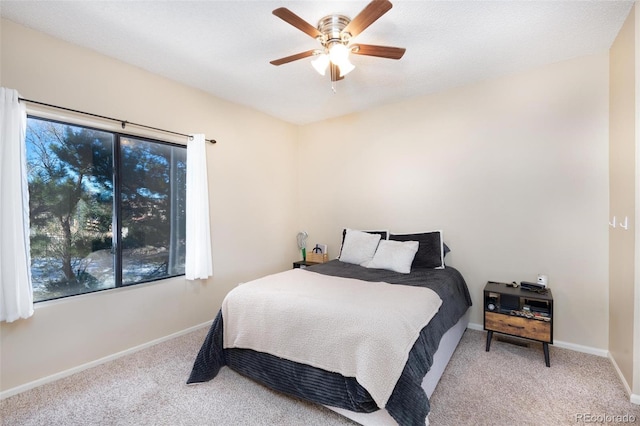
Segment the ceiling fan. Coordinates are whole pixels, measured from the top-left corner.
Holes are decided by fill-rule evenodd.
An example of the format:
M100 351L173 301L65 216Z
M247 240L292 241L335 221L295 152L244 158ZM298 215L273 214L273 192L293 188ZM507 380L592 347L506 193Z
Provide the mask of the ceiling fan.
M395 47L372 45L356 43L350 44L353 39L393 7L389 0L372 0L353 20L343 15L333 14L320 18L316 28L285 7L275 9L272 13L276 16L319 41L321 47L271 61L270 63L277 66L315 55L312 65L321 75L325 75L327 68L329 69L332 82L338 81L355 68L349 60L349 53L399 60L404 54L407 49Z

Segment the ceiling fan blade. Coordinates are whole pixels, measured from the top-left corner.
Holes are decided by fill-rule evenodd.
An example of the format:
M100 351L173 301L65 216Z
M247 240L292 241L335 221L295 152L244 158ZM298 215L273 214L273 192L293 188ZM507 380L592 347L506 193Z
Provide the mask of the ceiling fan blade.
M322 33L315 27L308 23L285 7L280 7L282 8L274 9L272 13L286 22L314 38L322 35Z
M347 32L351 34L352 38L356 36L387 12L392 8L392 4L387 0L373 0L344 28L343 32Z
M391 59L401 59L407 49L402 48L387 46L382 46L362 44L356 44L349 47L352 53L362 55L373 56Z
M338 66L332 63L330 63L330 67L331 79L332 82L338 81L344 79L344 77L340 75L340 71Z
M311 56L313 56L317 51L317 49L314 49L299 53L289 56L281 58L276 60L270 61L271 64L277 66L294 61L305 58Z

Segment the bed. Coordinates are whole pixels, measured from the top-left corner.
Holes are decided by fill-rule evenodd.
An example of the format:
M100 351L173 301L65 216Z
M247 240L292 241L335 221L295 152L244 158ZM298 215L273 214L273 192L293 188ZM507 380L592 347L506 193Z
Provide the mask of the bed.
M251 294L253 286L264 291L252 302L226 302L218 313L198 354L187 383L200 383L213 379L224 366L280 392L323 405L359 423L370 425L396 424L405 425L428 425L429 399L466 327L471 299L464 279L458 270L449 266L425 267L413 261L409 273L343 261L350 259L343 250L339 259L300 270L291 270L238 286L247 294ZM393 302L397 308L399 303L409 305L416 296L409 291L418 291L420 298L428 292L435 294L439 303L425 325L418 328L398 371L398 377L385 384L390 391L381 399L379 389L369 382L370 377L360 376L360 370L354 374L341 374L341 370L314 360L307 361L299 356L282 356L280 348L289 346L280 342L274 346L277 350L255 350L251 344L237 344L236 328L240 328L241 334L249 328L229 313L237 311L236 305L242 303L251 304L250 312L256 317L263 336L277 335L276 330L282 330L287 337L295 336L295 324L302 323L301 317L307 309L307 300L316 300L315 293L294 304L286 301L281 307L271 302L263 303L271 310L292 312L279 312L278 316L290 316L288 324L277 326L265 321L263 312L257 313L255 306L268 295L264 290L269 282L275 286L274 302L293 289L296 293L307 292L306 281L318 280L318 287L330 286L332 294L346 283L355 285L356 292L351 292L352 306L349 314L352 320L356 312L367 309L364 295L380 288L395 293L406 293L404 302ZM326 309L324 321L332 323L334 329L343 329L334 325L337 309ZM335 345L349 346L350 337L343 336ZM281 288L280 283L287 280L293 281L293 287ZM373 372L386 373L386 369L372 364ZM255 334L244 340L249 343L262 338ZM308 346L320 339L313 337L305 341ZM372 320L372 328L386 328ZM405 316L405 311L395 311L394 316ZM303 310L293 310L292 306L303 306ZM379 340L377 334L368 340ZM326 346L336 354L335 347Z

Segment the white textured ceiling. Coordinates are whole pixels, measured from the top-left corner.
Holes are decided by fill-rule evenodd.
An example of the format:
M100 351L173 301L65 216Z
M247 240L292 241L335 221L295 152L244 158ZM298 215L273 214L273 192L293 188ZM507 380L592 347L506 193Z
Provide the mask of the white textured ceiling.
M203 90L221 98L251 107L292 123L303 124L338 116L565 59L605 51L610 47L632 6L632 1L419 1L392 0L393 8L353 40L362 43L403 47L408 50L400 61L352 55L352 62L357 68L336 85L337 92L333 93L329 76L323 77L314 71L308 58L276 67L268 61L318 47L317 41L273 15L272 10L284 6L314 26L321 17L337 12L353 18L368 4L368 0L329 1L13 1L1 0L0 13L4 18Z

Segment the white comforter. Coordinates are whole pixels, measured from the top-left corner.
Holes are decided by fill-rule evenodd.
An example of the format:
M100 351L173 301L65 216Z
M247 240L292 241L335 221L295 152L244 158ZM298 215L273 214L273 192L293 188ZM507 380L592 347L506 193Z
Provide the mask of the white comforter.
M379 407L384 407L402 372L410 351L421 330L438 311L442 301L435 292L427 288L368 282L346 278L328 276L300 269L293 269L240 285L232 290L223 301L224 347L250 349L271 354L282 358L339 373L346 377L354 377L370 394Z

